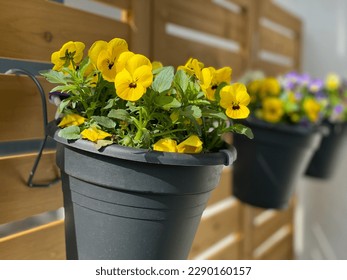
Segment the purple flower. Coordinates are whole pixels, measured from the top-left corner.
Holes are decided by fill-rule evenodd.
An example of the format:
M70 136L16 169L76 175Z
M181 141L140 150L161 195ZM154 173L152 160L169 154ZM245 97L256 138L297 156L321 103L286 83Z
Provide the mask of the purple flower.
M333 110L334 110L334 113L338 115L342 113L344 110L344 106L341 104L339 104L335 106Z
M298 79L298 83L301 85L308 85L310 83L311 79L309 75L307 74L303 74L300 76L299 74Z
M295 99L297 100L301 100L302 98L303 97L301 92L295 92Z
M311 80L308 86L309 90L312 92L316 93L318 92L323 88L324 84L322 80L318 79L314 79L312 80Z

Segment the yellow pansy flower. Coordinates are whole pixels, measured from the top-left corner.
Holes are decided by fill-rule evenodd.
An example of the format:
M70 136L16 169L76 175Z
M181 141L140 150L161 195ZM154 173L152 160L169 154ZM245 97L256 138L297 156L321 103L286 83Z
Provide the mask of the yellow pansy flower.
M153 70L159 69L163 67L163 64L159 61L154 61L153 60L152 65Z
M124 52L120 55L116 65L116 69L117 73L121 72L125 67L126 64L129 59L135 55L133 52L127 51L125 52Z
M300 121L300 115L295 113L294 113L290 115L290 120L294 123L296 123Z
M264 98L270 95L273 96L278 96L280 92L281 88L280 84L277 79L272 77L267 77L269 78L265 78L262 82L259 91L260 89L260 97L263 98Z
M126 63L124 69L118 73L115 79L115 85L116 91L118 96L124 100L131 101L136 101L141 98L151 84L153 79L152 68L151 62L144 55L136 54L129 59Z
M179 144L177 146L177 152L180 153L199 153L202 151L203 147L203 143L199 138L197 135L191 135L191 136Z
M217 70L213 67L209 67L211 75L211 83L206 92L207 99L214 101L215 99L215 94L216 90L220 84L224 82L226 83L230 83L231 79L232 69L229 67L224 67Z
M305 112L308 118L311 122L317 122L321 108L321 105L316 101L312 98L309 98L305 100L303 106Z
M255 81L251 81L247 86L247 90L251 98L251 102L256 102L259 93L260 87L261 89L262 81L260 80L253 80Z
M84 129L81 133L82 138L87 139L91 141L96 143L98 140L102 140L108 137L111 137L112 135L106 132L96 128L97 127L91 127L87 129Z
M204 64L198 60L194 58L190 58L184 66L180 66L179 65L178 70L183 70L189 74L189 75L193 75L194 74L199 81L200 86L202 90L202 91L206 92L209 87L210 87L212 78L212 74L210 69L208 68L204 68Z
M182 70L186 72L190 75L192 75L194 74L197 67L201 69L204 67L204 64L196 59L194 58L189 58L184 66L180 66L176 69L181 70Z
M98 57L101 51L106 50L108 45L107 41L99 40L95 42L94 42L88 51L88 55L92 63L96 66L97 64Z
M85 44L81 42L77 42L69 41L63 45L59 51L55 52L51 55L51 61L54 65L53 70L59 71L63 66L66 67L73 67L77 64L80 63L83 57L83 53L85 46Z
M60 59L60 51L55 51L57 52L53 52L51 56L51 61L54 65L52 69L56 71L57 71L61 70L65 63L65 60L64 59Z
M166 139L161 139L154 144L153 146L153 150L157 151L168 152L177 152L177 143L176 141L169 138L164 138Z
M107 43L107 47L103 49L101 44L100 46L101 50L98 56L97 61L97 67L100 71L104 79L110 82L113 82L117 73L116 67L117 61L119 57L123 52L128 51L128 46L126 41L122 39L118 38L116 38Z
M84 123L85 122L85 118L77 114L69 114L65 116L64 116L60 123L57 125L62 128L69 126L74 125L78 126Z
M247 92L246 86L240 83L234 83L236 84L229 85L222 88L220 92L220 98L221 96L220 105L222 108L226 109L226 113L230 118L235 119L240 119L247 118L250 112L250 111L247 107L250 101L250 97Z
M328 74L325 81L326 88L329 90L337 90L339 87L341 82L339 76L335 74L331 73L332 74Z
M278 98L274 97L268 97L263 100L263 104L262 117L264 120L273 123L275 123L280 121L284 113L284 110L282 101Z

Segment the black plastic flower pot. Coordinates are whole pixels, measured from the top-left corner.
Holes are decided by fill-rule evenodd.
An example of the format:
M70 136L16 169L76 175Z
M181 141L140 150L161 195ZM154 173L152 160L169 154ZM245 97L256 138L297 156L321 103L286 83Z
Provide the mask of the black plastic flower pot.
M330 178L336 168L338 154L341 149L342 144L346 138L347 133L347 128L345 123L335 123L325 122L324 125L327 131L323 135L321 143L319 148L314 154L306 171L306 175L313 177L324 179Z
M301 127L293 127L282 125L272 125L265 123L255 121L246 123L253 131L255 139L251 140L237 135L234 136L234 145L238 147L238 160L234 163L233 189L233 193L237 198L246 203L257 207L279 209L286 208L294 190L295 182L299 176L303 175L312 156L319 144L321 136L318 131L311 129L305 129Z
M209 154L182 154L155 152L112 145L107 147L101 152L97 151L92 142L81 140L70 143L59 137L55 125L51 123L49 127L51 137L57 141L57 164L61 170L64 200L66 245L67 259L186 259L190 250L200 219L211 192L218 184L223 166L232 164L236 157L236 151L227 150Z

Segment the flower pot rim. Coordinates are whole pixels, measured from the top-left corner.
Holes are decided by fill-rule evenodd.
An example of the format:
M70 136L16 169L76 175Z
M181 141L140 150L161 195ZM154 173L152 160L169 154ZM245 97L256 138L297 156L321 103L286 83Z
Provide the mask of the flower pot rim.
M266 129L271 130L276 130L280 132L295 134L306 135L311 134L316 132L320 132L320 126L318 125L311 125L305 126L297 124L298 125L292 125L280 123L271 123L252 117L253 118L249 118L245 121L245 125L249 125L251 129L252 127L254 127Z
M223 149L217 152L194 154L188 154L168 152L149 151L145 149L127 147L115 144L105 147L100 150L97 150L92 142L87 140L79 139L75 141L70 141L58 136L60 128L57 125L56 121L51 121L47 126L48 135L57 142L75 149L83 150L93 154L106 156L108 157L147 163L172 165L185 166L196 166L219 165L229 166L237 159L237 153L235 147L231 145L228 149Z

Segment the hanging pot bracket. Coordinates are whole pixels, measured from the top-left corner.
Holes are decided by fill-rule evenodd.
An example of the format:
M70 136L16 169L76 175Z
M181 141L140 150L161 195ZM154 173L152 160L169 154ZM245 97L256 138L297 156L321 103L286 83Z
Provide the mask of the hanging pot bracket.
M49 187L59 182L61 178L57 177L50 181L46 183L40 183L34 182L34 178L35 174L43 153L44 149L46 146L48 135L47 124L48 126L47 106L45 94L44 90L42 86L36 77L31 73L23 69L10 69L4 73L6 74L25 75L29 77L35 84L40 94L41 99L42 111L43 126L44 134L44 138L41 143L39 151L36 157L35 161L28 178L26 183L28 187Z

